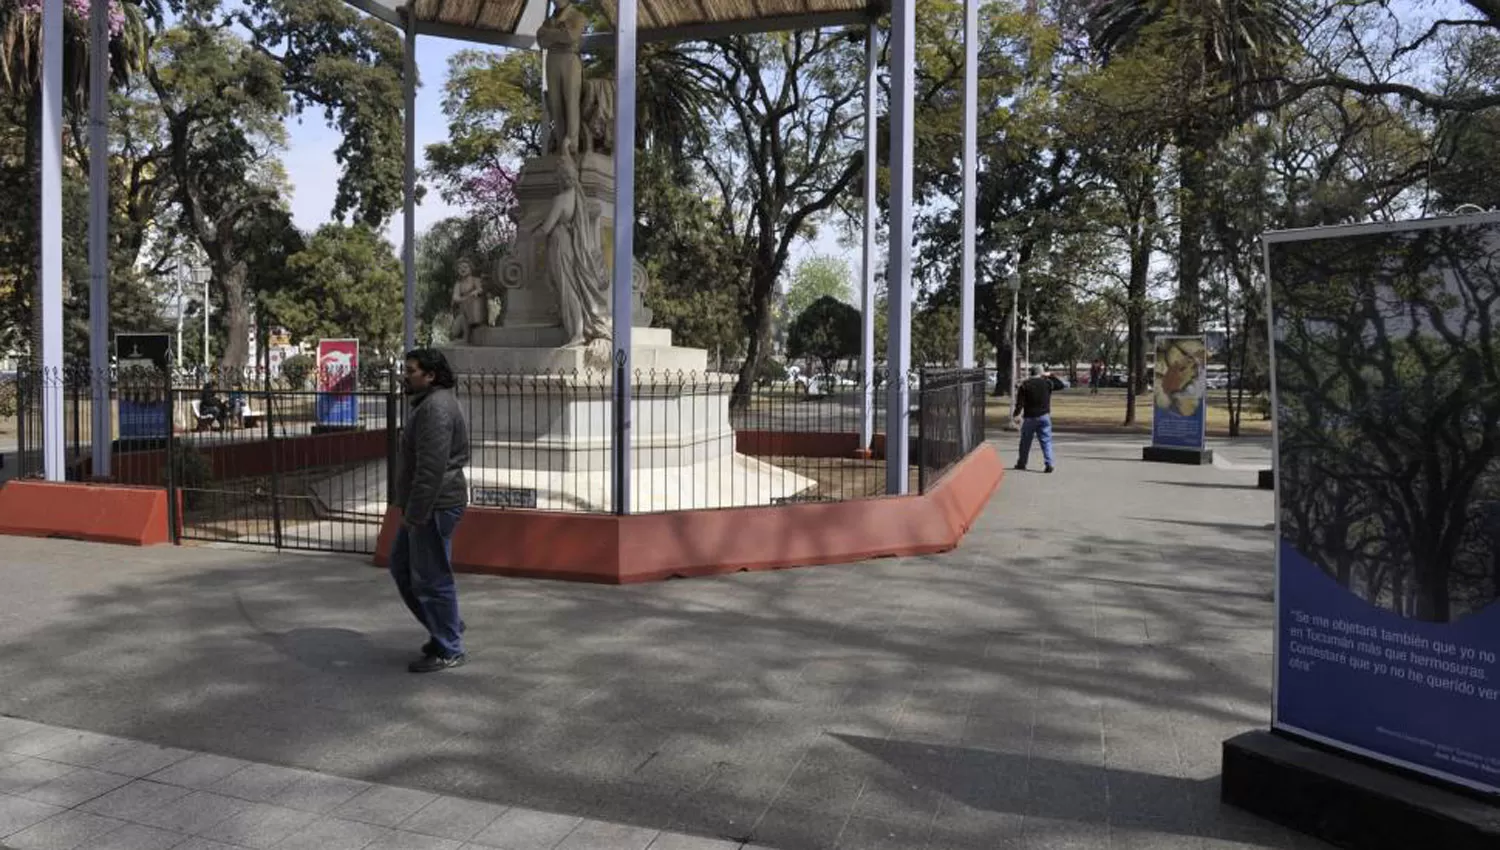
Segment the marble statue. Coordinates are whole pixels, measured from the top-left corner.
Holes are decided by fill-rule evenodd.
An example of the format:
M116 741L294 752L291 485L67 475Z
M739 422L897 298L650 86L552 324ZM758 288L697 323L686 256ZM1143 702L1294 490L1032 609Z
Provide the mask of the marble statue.
M560 156L557 161L558 193L554 196L547 216L536 228L546 241L546 276L557 298L565 338L564 347L581 346L610 336L609 281L604 269L597 217L592 211L580 177L577 164L572 157Z
M536 36L538 45L546 51L545 70L547 109L551 125L549 150L565 157L577 156L581 151L580 141L583 86L583 68L580 53L587 18L570 0L553 0L554 11L538 28Z
M467 258L461 258L455 265L456 280L450 301L455 309L455 316L453 328L455 338L469 341L475 328L489 325L489 304L483 281L474 274L472 261Z

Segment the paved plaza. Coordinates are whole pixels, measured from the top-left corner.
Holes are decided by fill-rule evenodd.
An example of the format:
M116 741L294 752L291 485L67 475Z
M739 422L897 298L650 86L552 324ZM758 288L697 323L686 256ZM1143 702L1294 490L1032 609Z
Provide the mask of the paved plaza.
M382 572L358 559L206 547L128 549L54 540L0 539L0 715L0 788L0 845L25 848L249 847L700 850L732 847L975 850L1314 848L1325 846L1218 804L1219 745L1227 737L1268 723L1271 669L1272 495L1255 488L1255 470L1268 464L1268 442L1218 443L1215 467L1144 465L1137 439L1059 435L1058 474L1010 473L960 550L945 555L614 588L474 576L460 580L472 661L457 671L417 677L403 669L422 638Z

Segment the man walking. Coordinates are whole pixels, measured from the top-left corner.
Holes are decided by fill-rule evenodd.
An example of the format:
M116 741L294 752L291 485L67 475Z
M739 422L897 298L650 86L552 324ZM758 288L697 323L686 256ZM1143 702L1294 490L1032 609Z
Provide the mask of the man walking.
M1033 365L1030 369L1030 377L1018 387L1013 417L1022 416L1019 456L1015 469L1026 470L1033 437L1039 437L1045 463L1044 473L1054 472L1052 444L1052 426L1050 414L1051 381L1043 375L1042 367Z
M404 516L390 555L390 570L404 603L430 634L420 657L408 666L412 673L434 672L462 665L466 659L462 641L464 626L459 613L456 585L451 563L451 537L467 505L467 486L464 469L469 460L469 442L466 422L452 390L456 381L445 357L435 349L416 349L406 354L404 386L412 407L401 442L401 469L395 503Z

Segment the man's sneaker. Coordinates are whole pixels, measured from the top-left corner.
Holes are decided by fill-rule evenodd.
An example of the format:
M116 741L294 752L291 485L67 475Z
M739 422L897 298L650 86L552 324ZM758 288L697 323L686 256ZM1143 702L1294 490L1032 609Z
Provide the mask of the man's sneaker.
M1044 468L1044 473L1053 473L1056 467L1049 465Z
M1021 471L1025 471L1027 468L1025 464L1017 463L1013 468L1014 470Z
M434 656L440 654L440 650L435 641L429 640L420 647L420 653L424 656ZM458 631L461 636L466 632L466 622L460 621Z
M461 653L451 657L445 657L437 655L427 655L420 659L411 663L408 668L409 672L416 673L429 673L462 666L466 661L466 655Z

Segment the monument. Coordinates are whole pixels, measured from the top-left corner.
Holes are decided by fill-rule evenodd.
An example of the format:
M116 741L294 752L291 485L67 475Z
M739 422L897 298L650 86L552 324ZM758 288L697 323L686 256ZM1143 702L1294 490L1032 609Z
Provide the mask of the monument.
M501 263L478 285L472 264L462 267L452 296L454 343L442 349L458 379L456 394L467 415L473 450L469 478L473 505L611 511L615 367L612 362L612 242L615 194L613 155L613 81L584 78L579 52L585 19L570 0L554 0L554 11L538 30L538 45L546 50L547 153L523 162L516 184L515 238ZM648 276L638 263L632 268L632 309L631 509L642 512L769 504L804 494L816 481L737 452L728 410L734 375L709 372L707 350L674 346L670 330L650 327L652 313L641 300ZM383 514L385 496L350 475L315 489L330 513ZM488 297L501 302L499 322L489 323ZM351 500L340 493L366 491Z

